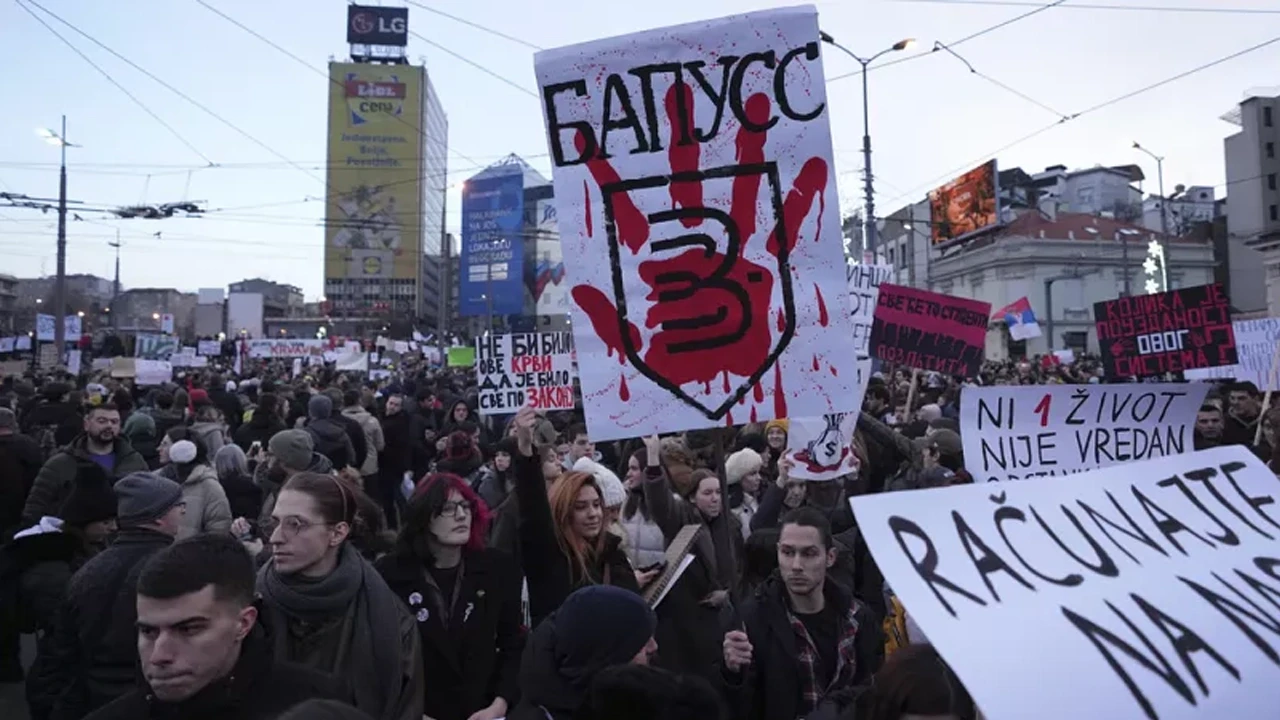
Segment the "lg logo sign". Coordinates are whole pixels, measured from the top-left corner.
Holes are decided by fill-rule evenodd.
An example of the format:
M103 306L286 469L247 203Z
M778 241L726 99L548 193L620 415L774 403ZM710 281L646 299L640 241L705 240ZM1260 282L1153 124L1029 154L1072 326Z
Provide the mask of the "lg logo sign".
M347 42L353 44L393 46L405 46L407 42L407 8L374 7L362 6L349 6Z

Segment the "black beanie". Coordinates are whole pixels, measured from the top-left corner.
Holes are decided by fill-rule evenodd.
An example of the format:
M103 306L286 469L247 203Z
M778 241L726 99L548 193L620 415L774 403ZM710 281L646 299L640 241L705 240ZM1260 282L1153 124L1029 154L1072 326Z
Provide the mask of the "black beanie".
M65 525L75 527L83 527L93 522L103 521L117 517L117 501L111 485L107 481L97 478L86 479L74 482L70 493L63 503L59 511L59 516Z
M583 691L596 673L609 666L629 663L654 636L657 623L656 615L643 598L631 591L607 585L592 585L580 589L571 594L555 613L555 655L557 668L566 679Z

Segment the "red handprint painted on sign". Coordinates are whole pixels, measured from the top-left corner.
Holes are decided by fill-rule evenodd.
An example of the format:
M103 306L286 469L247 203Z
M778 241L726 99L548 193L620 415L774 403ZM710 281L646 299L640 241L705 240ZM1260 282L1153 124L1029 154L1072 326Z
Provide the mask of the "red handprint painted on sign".
M623 180L599 149L585 162L602 198L610 263L612 298L588 283L578 283L571 295L609 351L661 387L713 420L722 418L753 389L772 368L780 386L777 362L796 332L797 321L790 258L802 222L828 187L829 167L824 157L812 157L803 163L784 199L777 163L766 159L765 147L772 109L769 97L759 92L744 102L746 119L736 132L734 164L703 169L693 119L693 92L681 81L669 89L664 100L670 123L669 174ZM638 263L638 274L649 305L642 324L653 332L646 347L627 305L628 287L636 278L623 276L622 252L647 256ZM714 403L683 389L691 383L709 384L723 376L728 394ZM585 228L594 237L589 188L584 187L587 199ZM782 387L775 387L775 402L785 416ZM575 143L579 152L587 152L588 144L580 134ZM729 375L742 379L736 388L728 386ZM640 207L664 209L645 213Z

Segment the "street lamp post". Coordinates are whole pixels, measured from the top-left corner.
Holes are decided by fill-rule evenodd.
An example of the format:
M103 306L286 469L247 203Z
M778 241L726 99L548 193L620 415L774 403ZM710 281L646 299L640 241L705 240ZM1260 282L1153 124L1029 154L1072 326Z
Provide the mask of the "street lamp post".
M64 114L61 118L61 131L56 133L47 129L37 131L49 144L59 145L61 154L59 188L59 197L57 231L57 251L54 306L55 318L55 345L60 363L65 342L65 332L64 319L66 308L65 278L66 272L66 236L67 190L66 148L72 146L66 139L66 118Z
M1161 247L1163 256L1162 265L1164 280L1163 292L1171 289L1168 285L1168 263L1170 256L1168 245L1168 215L1167 200L1163 184L1163 163L1164 157L1157 155L1145 147L1141 146L1139 142L1133 141L1133 148L1146 154L1157 162L1158 182L1158 189L1160 197Z
M871 158L871 142L869 132L868 82L867 75L868 66L874 61L885 54L910 48L916 41L912 38L903 39L892 46L865 59L857 55L834 40L832 36L825 32L820 32L821 40L842 51L861 65L864 125L863 145L862 150L864 158L864 182L865 204L864 215L866 243L874 261L876 255L877 233L875 221L873 180Z

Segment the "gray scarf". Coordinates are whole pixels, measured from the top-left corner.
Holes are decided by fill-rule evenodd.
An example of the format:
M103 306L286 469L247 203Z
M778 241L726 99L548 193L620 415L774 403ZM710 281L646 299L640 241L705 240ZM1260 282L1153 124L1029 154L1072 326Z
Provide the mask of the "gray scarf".
M391 720L396 712L403 685L400 624L402 611L395 596L376 571L350 544L346 543L342 548L337 567L326 577L314 582L305 582L277 573L273 562L264 565L258 573L257 587L271 620L276 658L282 660L288 657L288 620L292 618L310 622L350 614L348 637L343 638L335 668L316 668L347 680L354 695L356 707L381 720Z

